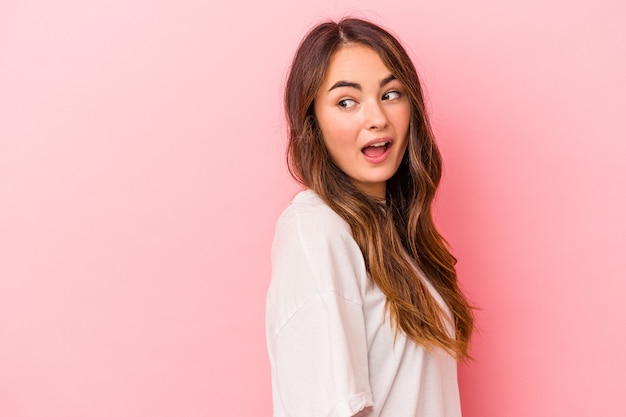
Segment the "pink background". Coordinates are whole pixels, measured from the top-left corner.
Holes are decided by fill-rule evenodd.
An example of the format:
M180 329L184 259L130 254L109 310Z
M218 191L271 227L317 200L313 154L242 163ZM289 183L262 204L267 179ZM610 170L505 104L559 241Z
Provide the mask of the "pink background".
M264 341L264 298L269 279L269 250L275 219L296 190L283 165L284 131L281 103L282 86L290 59L303 33L318 20L356 11L394 30L409 48L426 85L433 123L447 164L437 211L439 224L456 254L463 287L480 308L473 351L477 361L461 368L460 380L465 417L624 416L626 256L626 128L626 5L622 0L563 1L353 1L319 0L302 7L292 0L204 2L185 0L138 1L64 0L48 2L0 1L0 413L3 417L110 416L270 416L269 366Z

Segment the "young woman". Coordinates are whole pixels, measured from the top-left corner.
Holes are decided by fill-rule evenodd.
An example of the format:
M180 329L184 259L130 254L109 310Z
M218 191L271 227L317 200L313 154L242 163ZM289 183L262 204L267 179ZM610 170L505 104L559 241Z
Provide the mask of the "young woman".
M430 129L417 73L402 45L387 31L367 21L352 18L318 25L304 38L294 58L286 87L285 104L289 130L288 163L291 173L304 187L278 220L272 251L272 279L267 298L267 339L272 372L274 417L334 416L403 417L452 417L461 415L456 370L458 360L468 359L468 345L473 326L472 309L458 287L454 259L434 225L430 209L441 175L441 158Z

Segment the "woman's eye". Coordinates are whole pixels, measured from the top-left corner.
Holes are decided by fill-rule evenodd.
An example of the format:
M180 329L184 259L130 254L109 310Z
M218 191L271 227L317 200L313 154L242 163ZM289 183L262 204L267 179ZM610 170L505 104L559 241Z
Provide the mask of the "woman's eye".
M397 99L401 97L401 93L398 91L390 91L386 93L382 96L383 101L384 100L393 100Z
M338 106L343 109L348 109L353 107L357 104L355 100L351 99L343 99L338 102Z

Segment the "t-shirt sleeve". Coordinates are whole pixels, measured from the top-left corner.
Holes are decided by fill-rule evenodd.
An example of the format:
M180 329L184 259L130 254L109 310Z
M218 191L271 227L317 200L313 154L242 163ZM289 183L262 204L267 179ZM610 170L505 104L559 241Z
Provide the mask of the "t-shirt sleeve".
M360 288L365 272L361 253L348 231L331 223L310 222L295 215L281 220L277 227L272 253L272 282L268 296L268 347L272 364L274 399L290 417L350 417L373 405L368 376L367 343Z

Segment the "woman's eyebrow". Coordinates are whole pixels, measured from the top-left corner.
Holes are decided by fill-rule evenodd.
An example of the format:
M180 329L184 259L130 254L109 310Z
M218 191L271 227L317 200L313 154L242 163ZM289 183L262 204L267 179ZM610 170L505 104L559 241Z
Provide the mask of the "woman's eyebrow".
M388 83L396 79L396 77L392 74L382 80L380 83L380 87L382 87Z
M328 90L329 92L336 88L344 87L348 87L356 89L360 91L362 90L362 88L360 84L352 82L346 81L341 80L332 85ZM380 81L380 87L382 87L388 83L396 79L396 77L392 74Z
M349 87L354 88L358 90L362 90L361 85L357 83L346 81L338 81L329 88L329 92L336 88L343 87Z

